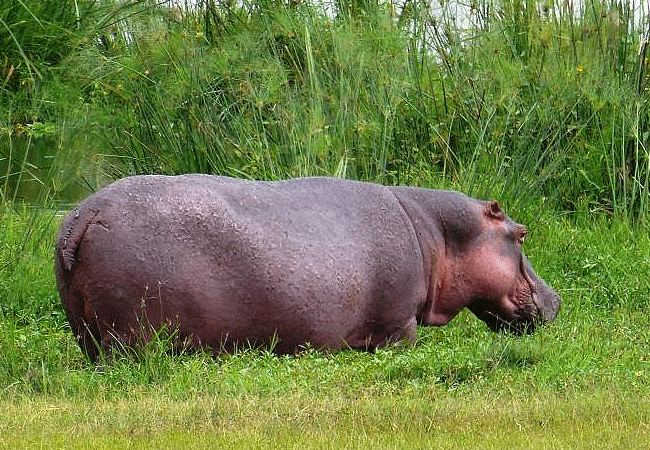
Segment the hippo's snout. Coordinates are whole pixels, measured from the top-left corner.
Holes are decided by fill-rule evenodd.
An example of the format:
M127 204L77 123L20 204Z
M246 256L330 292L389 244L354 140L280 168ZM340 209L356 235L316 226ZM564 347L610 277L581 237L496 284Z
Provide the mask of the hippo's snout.
M537 321L543 324L554 320L559 312L561 302L559 294L542 282L540 282L532 294L532 301L537 309ZM538 295L538 289L540 293Z
M536 310L536 316L534 319L535 323L543 324L554 320L558 314L561 302L560 297L557 292L547 285L545 281L537 276L532 267L528 259L524 256L522 256L521 270L531 287L531 302L534 306Z

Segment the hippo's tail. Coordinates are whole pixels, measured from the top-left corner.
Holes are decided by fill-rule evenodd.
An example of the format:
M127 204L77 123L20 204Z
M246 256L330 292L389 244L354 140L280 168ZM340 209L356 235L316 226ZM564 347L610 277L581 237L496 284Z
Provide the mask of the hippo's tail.
M69 272L71 271L76 262L76 256L78 247L89 225L98 213L98 211L88 209L83 211L76 210L67 216L61 228L56 248L58 265L59 263L62 269Z

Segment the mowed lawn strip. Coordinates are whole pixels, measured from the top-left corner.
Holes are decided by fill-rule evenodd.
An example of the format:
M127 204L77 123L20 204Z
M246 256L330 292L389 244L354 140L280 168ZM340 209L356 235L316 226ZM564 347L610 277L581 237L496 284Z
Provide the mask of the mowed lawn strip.
M32 398L17 402L3 402L0 412L0 445L4 448L196 448L360 448L450 448L559 448L585 449L647 448L650 443L650 396L616 392L572 392L562 395L547 391L531 392L524 396L506 392L494 392L483 395L463 395L434 391L430 397L400 395L323 398L306 396L292 396L273 398L245 397L237 399L204 396L181 401L172 401L164 396L144 396L138 399L110 401L102 400L87 401L50 398Z

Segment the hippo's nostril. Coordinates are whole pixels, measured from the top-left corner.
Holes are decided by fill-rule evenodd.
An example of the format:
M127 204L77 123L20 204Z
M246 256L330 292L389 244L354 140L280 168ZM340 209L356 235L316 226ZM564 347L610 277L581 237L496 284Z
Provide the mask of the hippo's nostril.
M522 225L519 231L517 239L519 243L519 244L523 244L528 233L528 232L525 226Z

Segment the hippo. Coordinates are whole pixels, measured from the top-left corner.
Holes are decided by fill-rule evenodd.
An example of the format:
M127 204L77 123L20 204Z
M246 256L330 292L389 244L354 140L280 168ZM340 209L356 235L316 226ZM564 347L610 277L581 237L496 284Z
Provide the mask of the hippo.
M341 349L374 349L392 342L415 342L417 325L444 326L466 307L493 330L528 333L557 316L561 297L536 274L521 248L528 231L525 226L512 221L495 201L479 201L457 192L411 187L398 187L326 177L299 178L273 182L245 180L219 176L191 174L178 176L147 175L122 178L90 196L64 218L58 237L55 259L58 290L72 330L82 350L92 361L118 344L128 346L146 342L158 328L171 326L188 349L206 349L217 354L247 345L271 348L276 354L292 354L309 347L327 351Z

